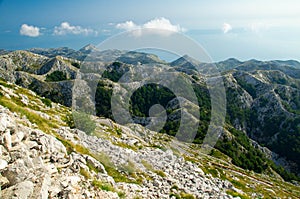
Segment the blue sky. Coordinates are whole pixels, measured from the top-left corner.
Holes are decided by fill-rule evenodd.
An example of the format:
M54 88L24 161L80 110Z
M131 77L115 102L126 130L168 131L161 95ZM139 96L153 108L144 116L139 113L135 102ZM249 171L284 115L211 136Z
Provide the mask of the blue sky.
M233 57L243 60L255 58L261 60L282 59L293 59L300 60L300 2L296 0L277 1L243 0L218 0L204 1L188 0L184 1L170 0L159 1L115 0L106 1L102 0L67 0L63 1L55 0L49 1L27 0L0 0L0 48L9 49L25 49L35 47L55 47L66 46L77 49L89 43L97 45L104 40L122 31L147 27L164 28L184 34L201 44L213 59L217 61Z

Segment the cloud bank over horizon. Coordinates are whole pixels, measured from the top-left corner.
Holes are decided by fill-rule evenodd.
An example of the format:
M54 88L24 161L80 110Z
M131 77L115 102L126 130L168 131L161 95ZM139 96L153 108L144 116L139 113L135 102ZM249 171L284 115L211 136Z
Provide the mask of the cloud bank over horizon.
M158 17L160 18L155 18L144 23L139 25L130 20L131 21L124 21L126 22L116 24L115 28L127 31L143 29L151 29L155 30L155 29L164 31L177 32L185 32L186 30L186 29L181 27L179 24L175 25L170 22L170 20L164 17ZM157 33L159 33L158 30Z
M259 0L237 2L232 0L226 1L194 1L190 0L184 1L153 1L142 2L135 0L128 2L118 0L109 2L94 0L88 2L74 1L70 2L66 1L23 1L19 0L11 1L0 1L1 23L0 31L1 41L0 48L7 49L25 49L35 47L54 47L67 46L73 48L79 48L89 43L97 44L123 31L129 31L136 32L135 36L146 33L162 36L168 36L173 32L182 33L198 42L217 60L223 60L233 56L243 60L255 58L264 60L279 59L295 59L300 60L299 50L300 42L299 38L300 30L300 1L294 0L288 0L284 1L274 0L259 1Z
M98 33L98 32L90 28L84 28L80 26L74 26L72 25L68 22L63 22L59 25L61 26L55 26L54 29L53 34L56 35L60 35L58 36L70 34L79 35L90 35L92 34L97 35Z

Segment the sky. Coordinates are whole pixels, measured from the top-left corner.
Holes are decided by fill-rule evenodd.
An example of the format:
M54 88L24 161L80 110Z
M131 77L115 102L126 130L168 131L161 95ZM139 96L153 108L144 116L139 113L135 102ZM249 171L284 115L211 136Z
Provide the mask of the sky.
M195 41L202 46L212 59L216 61L224 60L232 57L242 60L256 59L261 60L272 60L276 59L286 60L291 59L300 60L300 0L287 0L283 1L275 0L242 0L238 1L234 0L187 0L183 1L175 0L153 1L123 0L50 0L26 0L0 0L0 49L12 50L34 48L32 47L49 48L66 46L77 50L88 44L96 45L124 31L146 28L158 28L183 34Z

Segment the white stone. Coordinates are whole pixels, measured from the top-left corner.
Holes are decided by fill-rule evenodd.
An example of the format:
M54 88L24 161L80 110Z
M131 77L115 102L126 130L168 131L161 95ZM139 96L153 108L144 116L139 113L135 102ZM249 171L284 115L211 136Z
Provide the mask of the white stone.
M0 160L0 170L2 170L6 168L8 164L5 160L1 159Z
M49 174L45 175L45 176L43 180L42 185L40 192L40 199L47 199L48 197L48 192L49 188L51 185L51 178Z
M25 136L24 132L20 131L15 132L12 136L11 135L12 144L14 144L22 141Z
M12 146L11 135L9 130L7 129L4 134L3 136L4 140L4 146L9 150L10 150Z
M11 121L10 119L6 114L2 113L1 112L0 119L0 132L4 132L7 128L9 126L10 126Z
M29 104L29 100L27 96L22 94L20 94L21 98L22 98L21 101L24 105L28 106Z
M16 189L14 195L15 196L17 197L15 198L21 199L25 199L29 198L32 194L33 193L34 185L31 181L22 181L24 182L20 182L16 187Z

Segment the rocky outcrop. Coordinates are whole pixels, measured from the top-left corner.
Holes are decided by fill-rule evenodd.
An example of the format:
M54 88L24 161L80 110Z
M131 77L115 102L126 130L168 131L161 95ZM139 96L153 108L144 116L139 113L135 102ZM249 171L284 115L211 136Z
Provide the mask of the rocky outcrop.
M0 162L2 198L115 198L119 198L118 194L95 189L91 182L93 178L109 184L117 190L123 191L128 198L133 198L138 195L143 198L168 198L171 192L175 194L182 192L189 193L199 198L207 197L208 198L232 198L225 193L225 189L229 189L233 186L228 182L209 177L195 164L186 161L182 158L175 156L171 150L164 151L154 148L146 148L137 152L133 150L114 145L107 140L88 135L78 130L72 130L68 128L60 128L57 132L63 139L71 142L80 144L95 153L106 153L117 169L130 160L139 169L148 175L151 180L145 180L140 184L134 184L121 182L117 182L107 174L105 167L97 160L91 156L74 152L68 154L66 147L58 139L39 130L30 128L21 124L22 119L17 115L12 113L4 107L0 106L1 134L1 157ZM144 167L142 162L146 162L153 167L152 171ZM85 169L89 176L90 174L90 179L86 179L82 174ZM131 139L127 139L126 144L137 144ZM165 174L159 175L153 171L158 170ZM132 134L131 129L127 128L126 134ZM116 142L126 139L127 137L125 135ZM94 168L97 172L90 171L89 167ZM176 184L177 188L172 189Z
M92 157L75 153L68 154L64 145L54 137L46 134L40 130L27 127L20 124L21 119L18 116L1 106L0 109L1 129L0 135L1 139L1 157L0 162L2 198L79 198L105 198L116 198L114 193L101 193L104 191L94 191L92 185L78 172L80 168L88 168L85 164L90 163L104 175L108 177L103 166L99 162L95 161Z

